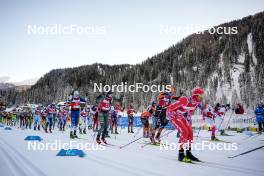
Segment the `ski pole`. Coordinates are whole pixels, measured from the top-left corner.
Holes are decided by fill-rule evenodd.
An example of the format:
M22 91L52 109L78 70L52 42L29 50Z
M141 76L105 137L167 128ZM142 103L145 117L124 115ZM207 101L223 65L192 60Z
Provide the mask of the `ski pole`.
M196 141L199 136L200 130L201 132L202 125L200 123L200 125L196 138L197 136ZM201 123L202 123L202 122L201 121Z
M121 149L139 140L144 137L142 136L126 144L119 147Z
M135 137L139 134L140 130L144 127L139 127L137 131L134 136Z
M258 147L245 152L232 156L228 157L229 158L234 158L239 156L244 155L249 153L260 149L264 147L264 145L259 147Z
M167 135L171 133L175 131L173 130L171 131L167 132L167 133L162 135L160 138L160 139L166 136L169 136ZM149 143L142 145L141 148L145 148L144 147L151 144L153 142L149 142Z
M223 117L221 122L218 128L216 129L219 130L217 129L222 130L219 128L221 128L226 115L226 112L224 116L225 117ZM221 133L221 132L220 131L220 133Z
M226 130L228 127L230 121L233 114L234 110L233 110L230 116L226 126L224 130Z

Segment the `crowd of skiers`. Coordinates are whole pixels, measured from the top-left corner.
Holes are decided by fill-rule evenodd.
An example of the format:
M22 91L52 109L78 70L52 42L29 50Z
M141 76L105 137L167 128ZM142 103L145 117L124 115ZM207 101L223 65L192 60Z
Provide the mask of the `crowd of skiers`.
M92 129L96 134L96 142L99 144L103 143L107 144L106 137L110 137L109 132L117 134L118 120L125 108L122 105L122 97L116 98L111 91L103 93L97 97L95 105L86 105L87 100L81 97L78 91L73 91L64 106L59 106L54 103L49 104L45 107L41 106L36 107L33 112L31 109L25 109L21 111L15 111L7 112L1 111L0 117L4 118L7 125L16 126L18 122L20 128L32 128L33 125L34 130L41 130L42 127L46 133L51 133L56 125L60 131L64 131L70 127L70 139L78 138L77 133L86 134L88 129ZM143 137L148 138L153 145L160 143L162 130L167 126L169 122L178 130L180 151L177 160L185 162L198 161L200 160L191 153L191 146L193 139L192 116L196 109L200 109L204 122L210 126L211 136L211 140L217 140L216 135L217 130L224 134L224 130L221 126L223 122L226 112L230 109L230 105L224 105L216 104L214 108L211 106L209 101L203 101L205 93L204 89L197 87L193 89L190 97L184 96L176 96L170 91L160 93L155 101L154 101L142 112L140 117L143 127ZM128 123L128 133L134 133L133 129L134 115L136 111L131 103L127 109ZM264 127L264 107L262 103L255 111L260 132ZM244 114L244 109L239 103L235 110L235 114Z

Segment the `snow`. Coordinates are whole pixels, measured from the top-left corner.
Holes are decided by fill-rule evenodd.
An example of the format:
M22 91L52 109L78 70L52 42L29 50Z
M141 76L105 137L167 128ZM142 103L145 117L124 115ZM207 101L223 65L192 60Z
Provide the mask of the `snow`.
M263 149L258 150L242 156L232 159L226 158L262 145L263 145L263 135L255 138L245 139L247 136L242 133L227 132L235 136L219 136L220 139L238 143L238 151L205 150L203 151L193 151L194 155L207 162L199 164L190 164L182 163L177 161L177 151L171 150L161 150L157 147L151 145L141 148L142 139L120 150L118 146L125 144L141 135L142 131L135 137L133 136L137 134L128 134L126 129L119 129L120 135L111 135L111 138L107 138L108 142L117 146L110 146L101 151L85 151L86 155L84 158L76 157L61 157L55 156L59 151L29 151L27 148L27 142L23 139L29 135L38 135L44 139L41 143L47 143L56 140L60 140L63 142L70 142L69 136L69 132L60 132L56 130L51 134L47 134L41 131L35 131L27 129L23 130L13 127L13 130L9 131L0 128L0 171L2 176L21 175L29 175L40 176L48 175L52 176L59 175L67 176L88 175L128 176L132 175L145 176L181 175L182 176L192 175L203 176L220 176L225 175L240 176L263 175L264 170L262 166L264 154ZM86 135L81 136L86 140L78 139L79 143L94 142L92 137L94 132L91 131ZM163 138L163 142L177 142L176 132L173 132ZM207 131L201 130L199 134L199 138L194 139L197 142L207 139L211 134ZM137 132L138 128L133 131Z
M242 64L244 64L245 58L245 53L241 53L238 57L238 62Z
M247 37L247 42L249 54L252 55L254 65L257 65L257 58L255 56L253 48L253 44L252 33L249 33Z
M252 53L253 48L252 41L252 33L249 33L247 37L247 41L248 49L250 56Z

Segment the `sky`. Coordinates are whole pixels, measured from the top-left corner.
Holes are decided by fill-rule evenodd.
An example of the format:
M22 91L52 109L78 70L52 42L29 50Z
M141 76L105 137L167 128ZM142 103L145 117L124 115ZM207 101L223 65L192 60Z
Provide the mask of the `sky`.
M0 81L17 82L29 79L41 77L46 73L53 69L71 67L96 63L111 64L136 64L164 50L170 46L176 43L194 31L176 32L166 32L165 28L170 29L175 29L184 28L192 26L202 29L237 19L260 12L264 10L264 0L223 0L219 1L213 0L82 0L22 0L0 0ZM59 26L67 32L59 33ZM81 34L80 30L87 30ZM67 31L67 29L72 29L72 32Z

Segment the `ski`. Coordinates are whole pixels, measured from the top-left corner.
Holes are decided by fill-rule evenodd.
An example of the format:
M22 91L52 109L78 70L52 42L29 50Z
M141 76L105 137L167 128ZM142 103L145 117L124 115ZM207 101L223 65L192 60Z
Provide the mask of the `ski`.
M107 146L109 147L110 146L114 147L115 146L117 145L106 143L108 144L102 143L98 144L97 142L98 145Z
M236 135L232 135L225 133L220 135L221 136L234 136Z
M257 137L261 135L260 133L255 133L257 134L254 134L243 139L243 140L252 139Z
M260 149L264 147L264 145L259 147L258 147L247 151L233 156L227 157L230 158L236 158L236 157L244 155L252 152Z
M219 142L228 143L232 143L232 142L218 139L214 140L210 140L208 141L215 142Z
M156 144L150 143L150 141L144 141L140 143L140 145L141 143L143 147L144 145L148 144L146 145L158 146L159 148L159 146L164 144L156 142Z
M170 131L164 134L160 137L160 139L164 137L173 132L175 131L173 130L171 131ZM145 144L140 147L143 148L148 145L151 145L152 143L153 142L149 142Z

